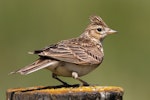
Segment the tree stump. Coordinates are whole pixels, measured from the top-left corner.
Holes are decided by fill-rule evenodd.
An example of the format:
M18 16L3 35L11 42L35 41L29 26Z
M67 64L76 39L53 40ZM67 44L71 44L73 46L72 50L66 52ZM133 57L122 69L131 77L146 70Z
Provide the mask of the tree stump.
M74 85L66 86L60 85L58 86L45 86L47 87L42 86L34 87L22 88L18 88L8 89L6 95L7 95L7 99L5 100L123 100L123 89L121 87L109 86L84 86Z

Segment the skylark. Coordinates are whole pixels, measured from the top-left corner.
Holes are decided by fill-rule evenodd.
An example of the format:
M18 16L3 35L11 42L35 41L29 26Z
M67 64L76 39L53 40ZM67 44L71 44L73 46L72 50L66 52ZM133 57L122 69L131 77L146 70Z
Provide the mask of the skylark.
M79 37L61 41L53 45L51 45L40 50L35 50L34 52L30 52L30 54L35 54L39 55L39 59L34 62L31 64L25 67L13 72L11 72L11 74L15 73L19 73L23 75L26 75L39 70L45 68L51 71L52 71L52 77L56 79L65 85L69 85L68 84L57 77L57 76L72 77L75 79L76 79L83 83L83 85L88 85L88 83L78 78L87 74L96 68L102 63L104 55L102 44L103 39L109 34L112 34L116 32L108 27L104 21L98 16L91 16L90 19L90 23L85 30Z

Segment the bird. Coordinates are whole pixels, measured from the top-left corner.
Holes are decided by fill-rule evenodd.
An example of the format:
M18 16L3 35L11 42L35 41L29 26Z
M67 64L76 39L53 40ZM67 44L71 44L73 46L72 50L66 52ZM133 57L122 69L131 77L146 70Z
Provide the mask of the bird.
M34 52L29 52L29 54L35 54L39 56L39 58L32 63L22 68L12 72L10 74L18 73L22 75L26 75L37 71L43 69L47 69L51 71L52 73L52 77L60 82L64 85L70 85L66 82L65 82L58 77L59 76L67 77L71 77L79 81L84 85L89 85L89 83L88 83L80 78L80 77L85 75L89 73L98 67L102 62L104 58L104 52L103 48L102 43L105 37L109 35L118 32L108 27L106 23L103 21L101 17L94 15L89 17L90 21L89 25L87 25L87 26L81 35L75 38L67 39L68 40L63 40L59 42L48 46L38 50L32 51Z

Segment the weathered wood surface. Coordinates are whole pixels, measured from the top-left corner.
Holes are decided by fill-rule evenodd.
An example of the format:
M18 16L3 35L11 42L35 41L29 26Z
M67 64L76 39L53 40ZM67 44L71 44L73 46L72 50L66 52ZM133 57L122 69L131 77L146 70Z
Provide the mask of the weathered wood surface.
M61 86L48 86L46 87L42 86L34 87L22 88L18 88L8 89L6 95L7 95L7 99L5 100L123 100L123 89L121 87L109 86L81 86L77 85L67 86L63 86L59 85Z

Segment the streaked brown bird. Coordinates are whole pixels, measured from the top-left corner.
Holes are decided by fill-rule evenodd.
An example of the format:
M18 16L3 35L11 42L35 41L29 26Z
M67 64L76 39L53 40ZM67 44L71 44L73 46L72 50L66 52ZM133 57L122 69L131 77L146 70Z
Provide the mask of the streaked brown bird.
M35 54L39 55L39 59L34 62L31 64L25 67L13 72L11 72L11 74L15 73L19 73L23 75L26 75L39 70L45 68L51 71L52 71L52 77L56 79L65 85L69 85L68 84L57 77L57 76L72 77L75 79L76 79L83 83L83 85L88 85L88 83L80 79L79 77L83 76L94 70L96 68L102 63L104 55L102 43L103 39L108 35L117 32L109 28L103 20L98 16L91 16L90 19L90 23L85 30L79 37L61 41L53 45L51 45L40 50L35 50L34 52L30 52L30 54Z

